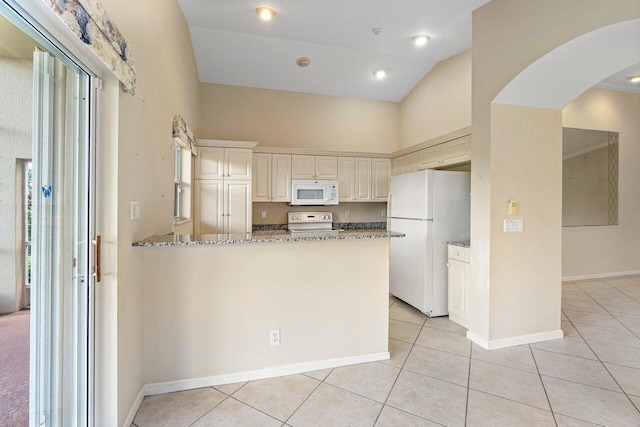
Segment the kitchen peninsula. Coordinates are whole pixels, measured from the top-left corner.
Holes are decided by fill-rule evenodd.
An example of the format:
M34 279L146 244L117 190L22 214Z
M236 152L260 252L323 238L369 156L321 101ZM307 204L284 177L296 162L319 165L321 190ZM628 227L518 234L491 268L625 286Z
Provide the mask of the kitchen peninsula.
M388 358L389 238L402 238L402 234L379 230L348 230L333 236L293 237L285 231L266 231L236 235L160 236L136 242L144 270L144 375L147 379L146 394L152 394L303 372ZM272 331L278 331L280 344L272 345Z

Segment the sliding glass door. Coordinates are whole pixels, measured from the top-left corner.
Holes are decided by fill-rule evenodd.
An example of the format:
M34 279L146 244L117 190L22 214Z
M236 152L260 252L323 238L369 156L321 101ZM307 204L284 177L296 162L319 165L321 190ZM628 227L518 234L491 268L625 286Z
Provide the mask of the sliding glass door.
M34 75L33 158L32 289L31 298L32 323L31 330L31 426L82 426L88 424L89 398L89 357L91 282L89 263L90 240L89 169L89 148L90 76L79 68L68 65L46 52L35 52L33 62Z

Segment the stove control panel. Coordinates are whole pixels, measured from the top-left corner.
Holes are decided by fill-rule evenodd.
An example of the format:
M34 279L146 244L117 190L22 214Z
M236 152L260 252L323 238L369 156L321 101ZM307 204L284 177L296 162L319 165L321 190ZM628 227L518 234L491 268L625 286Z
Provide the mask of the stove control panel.
M304 224L313 223L333 223L333 217L332 212L288 212L288 223L291 224L298 223L296 224L306 223Z

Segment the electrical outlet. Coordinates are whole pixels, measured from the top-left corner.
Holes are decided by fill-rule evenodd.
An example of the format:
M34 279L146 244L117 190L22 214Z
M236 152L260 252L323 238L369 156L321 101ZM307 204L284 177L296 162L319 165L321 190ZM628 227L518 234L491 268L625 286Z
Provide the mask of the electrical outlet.
M140 220L140 212L141 210L140 201L131 201L130 208L130 217L131 221L135 221Z
M280 345L280 329L270 330L270 344L271 346Z
M381 217L386 217L386 210L381 210Z
M345 210L345 217L348 217L346 218L350 217L350 210Z
M266 210L262 210L261 213L261 218L264 219L267 217L267 212Z

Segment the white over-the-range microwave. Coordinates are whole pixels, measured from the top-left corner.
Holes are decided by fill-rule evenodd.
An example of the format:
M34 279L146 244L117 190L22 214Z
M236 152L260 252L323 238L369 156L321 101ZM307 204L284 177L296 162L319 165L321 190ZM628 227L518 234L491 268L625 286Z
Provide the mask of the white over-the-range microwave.
M328 180L324 179L310 180L293 179L291 187L292 189L292 195L290 205L312 206L313 205L337 205L339 194L337 180Z

